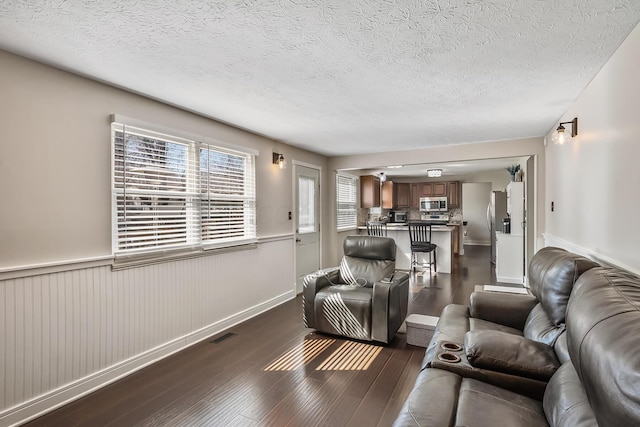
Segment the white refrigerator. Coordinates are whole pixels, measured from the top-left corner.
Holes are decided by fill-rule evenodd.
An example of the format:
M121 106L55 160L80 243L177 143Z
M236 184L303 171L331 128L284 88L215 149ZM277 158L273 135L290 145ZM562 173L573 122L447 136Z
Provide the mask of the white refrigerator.
M507 217L507 193L500 191L492 191L490 198L490 202L487 208L487 225L490 233L491 247L491 261L494 265L496 262L496 231L502 231L502 224L503 218Z

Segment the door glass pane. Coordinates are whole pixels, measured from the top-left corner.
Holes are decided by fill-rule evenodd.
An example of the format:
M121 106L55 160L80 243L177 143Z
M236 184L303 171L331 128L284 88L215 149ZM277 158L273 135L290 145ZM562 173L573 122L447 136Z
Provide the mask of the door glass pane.
M311 233L316 231L315 204L315 180L311 178L300 176L298 184L299 192L298 196L299 204L299 208L298 227L299 233Z

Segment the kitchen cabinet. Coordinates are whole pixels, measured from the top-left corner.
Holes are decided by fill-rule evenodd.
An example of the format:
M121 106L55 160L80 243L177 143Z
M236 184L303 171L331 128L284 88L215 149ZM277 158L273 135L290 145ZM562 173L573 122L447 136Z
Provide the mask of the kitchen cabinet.
M452 239L453 253L454 255L458 255L460 252L460 225L453 225Z
M433 196L447 196L447 183L445 182L434 182L430 184L434 185L433 186Z
M406 183L394 183L393 190L393 205L395 209L406 209L410 207L412 201L410 184Z
M451 210L451 208L460 208L460 181L451 181L447 183L447 190L448 206Z
M421 196L421 185L423 184L418 183L417 183L410 184L411 201L410 208L415 209L419 209L419 199Z
M447 186L446 182L426 182L421 184L421 192L420 197L432 197L447 196Z
M393 209L394 194L395 184L391 181L386 181L382 183L381 204L382 208L387 209Z
M421 183L414 183L410 184L410 201L409 208L419 209L419 199L422 197L448 197L448 182L423 182ZM456 205L455 207L459 206L460 202L459 182L456 181L457 187L453 189L455 197Z
M380 207L380 198L381 194L380 189L380 180L378 176L367 175L360 177L360 204L361 208L365 208Z

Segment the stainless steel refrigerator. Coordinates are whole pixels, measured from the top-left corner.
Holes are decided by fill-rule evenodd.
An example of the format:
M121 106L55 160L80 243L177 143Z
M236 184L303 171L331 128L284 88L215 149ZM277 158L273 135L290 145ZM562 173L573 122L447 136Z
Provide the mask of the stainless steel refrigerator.
M491 242L491 261L494 265L496 262L496 231L502 231L502 222L503 218L507 217L507 196L506 192L496 191L492 191L490 198L490 202L487 208L487 225L489 229Z

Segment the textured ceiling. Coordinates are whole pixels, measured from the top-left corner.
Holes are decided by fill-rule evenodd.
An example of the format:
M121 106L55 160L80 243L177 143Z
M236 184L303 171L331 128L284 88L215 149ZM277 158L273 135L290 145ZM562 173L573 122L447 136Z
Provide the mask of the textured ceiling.
M544 1L524 0L256 0L216 1L208 0L134 1L80 0L5 0L0 3L0 48L138 92L282 141L328 155L387 151L440 145L541 136L547 133L640 19L640 0L571 0Z

